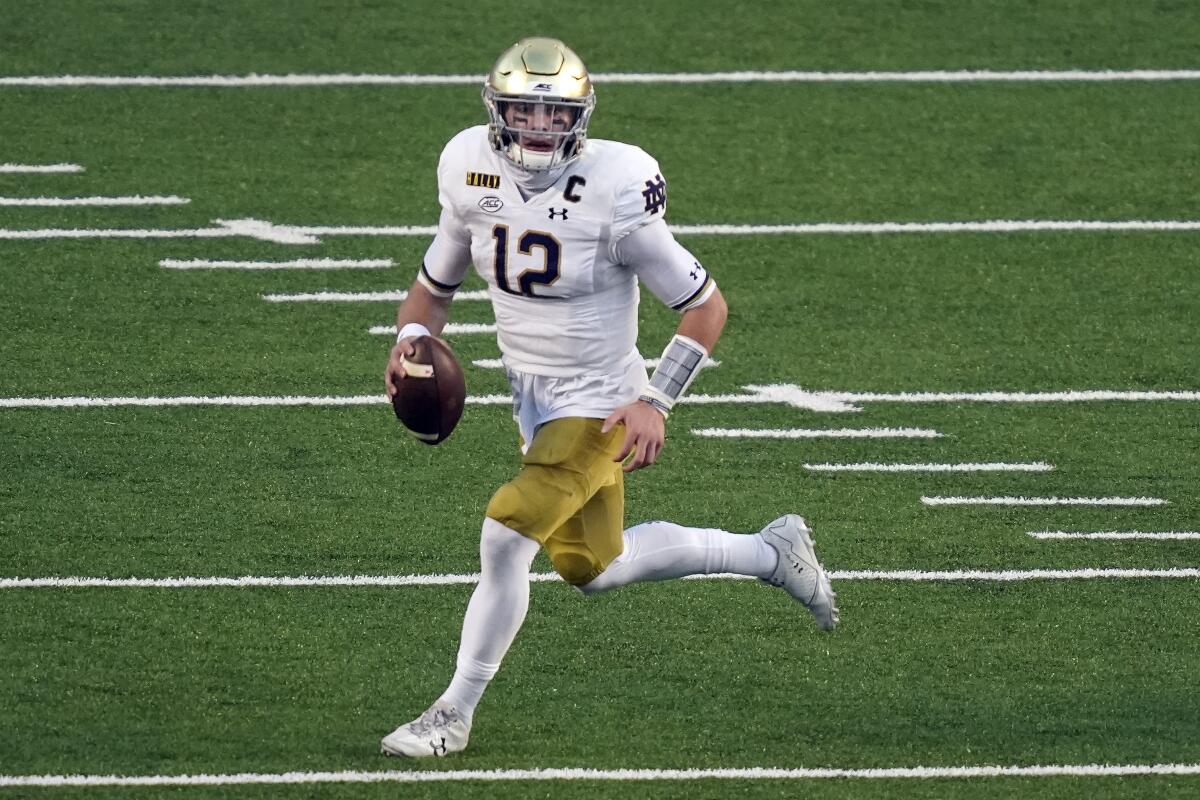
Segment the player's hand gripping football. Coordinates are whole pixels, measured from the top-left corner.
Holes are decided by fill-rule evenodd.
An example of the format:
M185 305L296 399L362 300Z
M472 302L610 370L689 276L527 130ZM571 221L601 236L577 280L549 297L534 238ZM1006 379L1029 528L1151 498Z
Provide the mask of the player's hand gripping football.
M661 451L665 440L665 428L663 415L649 404L640 400L636 400L615 410L603 423L601 431L606 433L618 425L624 425L626 430L625 438L621 450L613 460L617 462L624 462L623 471L628 472L653 464Z
M385 372L385 390L389 400L393 398L397 391L393 379L402 379L406 376L402 364L402 359L411 357L414 353L413 341L418 337L413 336L402 339L392 348Z

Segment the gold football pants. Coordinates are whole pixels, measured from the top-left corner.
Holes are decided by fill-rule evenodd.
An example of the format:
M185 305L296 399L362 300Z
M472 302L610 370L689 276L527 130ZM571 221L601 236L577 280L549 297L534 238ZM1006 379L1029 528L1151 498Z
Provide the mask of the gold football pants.
M603 420L578 417L553 419L540 427L523 458L522 467L517 477L496 491L487 508L485 515L540 543L563 580L574 585L584 585L601 573L623 550L623 474L620 464L613 461L624 441L625 428L619 425L606 434L601 432Z

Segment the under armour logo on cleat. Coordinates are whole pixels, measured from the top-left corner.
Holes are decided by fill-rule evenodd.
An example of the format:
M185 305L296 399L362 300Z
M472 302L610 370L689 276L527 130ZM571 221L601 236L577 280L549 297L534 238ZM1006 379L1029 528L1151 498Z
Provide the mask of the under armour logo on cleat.
M440 737L440 743L436 742L430 742L433 754L436 756L443 756L447 754L447 748L445 742L445 737Z

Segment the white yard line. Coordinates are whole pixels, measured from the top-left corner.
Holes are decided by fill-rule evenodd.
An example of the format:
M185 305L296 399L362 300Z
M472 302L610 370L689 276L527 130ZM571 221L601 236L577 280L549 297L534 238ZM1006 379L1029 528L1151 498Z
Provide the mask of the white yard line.
M949 464L929 463L896 464L876 463L858 463L838 464L832 463L804 464L802 468L813 471L842 472L919 472L926 473L949 472L1001 472L1005 471L1034 472L1052 471L1054 466L1043 462L1017 463L991 462L987 463L974 463L969 462Z
M819 429L737 429L705 428L691 430L695 436L710 438L762 438L785 439L838 438L937 438L943 436L938 431L928 429L906 428Z
M830 578L838 580L873 580L927 582L958 581L978 581L1011 582L1035 580L1074 580L1164 578L1200 578L1200 568L1190 567L1174 567L1157 569L1098 568L1012 570L961 570L939 571L906 570L890 571L829 571Z
M267 301L277 303L292 302L403 302L408 296L407 290L393 290L389 291L359 292L326 292L286 294L263 294L262 298ZM454 293L453 301L481 301L489 299L487 290L474 290Z
M216 406L247 407L270 406L351 406L383 404L388 402L384 394L372 395L344 396L234 396L106 397L102 398L86 397L7 398L0 399L0 408L52 408L133 407Z
M1176 69L1136 69L1132 70L1008 70L833 71L763 70L662 73L593 73L592 80L598 84L793 83L1004 83L1170 81L1200 81L1200 70ZM102 76L92 75L10 76L0 77L0 86L45 87L216 87L231 88L291 86L300 87L364 85L428 86L451 85L482 85L482 74L368 74L334 73L330 74L273 74L162 76Z
M815 411L850 413L861 411L861 403L900 403L915 404L938 403L992 403L996 404L1112 402L1200 401L1200 391L1100 390L1072 390L1052 392L985 391L981 392L844 392L806 389L793 384L775 384L763 386L747 385L746 390L757 395L765 402L777 402L797 408Z
M182 589L191 588L289 588L342 587L415 587L469 585L479 582L479 573L458 574L291 576L197 576L154 578L111 578L87 576L0 578L0 589L149 588ZM1009 582L1040 580L1137 579L1141 578L1170 579L1200 578L1200 567L1172 567L1152 569L1122 568L1100 568L1005 570L829 570L830 580L847 581L862 580L916 582L943 582L964 581ZM690 576L689 580L753 580L745 575L722 574ZM562 579L555 572L529 574L532 583L559 583Z
M337 269L376 269L393 267L395 263L390 259L345 259L310 258L285 261L250 261L193 259L189 260L164 259L159 262L160 266L167 269L184 270L223 269L246 270L276 270L293 269L297 270L314 269L320 270Z
M26 164L4 163L0 165L0 174L17 173L76 173L83 172L84 168L80 165L71 163L64 163L33 165Z
M746 236L769 235L820 235L989 233L1119 231L1167 232L1200 230L1200 220L993 220L956 222L877 222L809 223L777 225L674 225L669 227L675 235L725 235ZM193 229L0 229L0 239L150 238L202 238L245 237L285 244L319 244L322 236L380 236L387 237L434 236L435 226L294 226L253 219L235 220L215 220L217 227Z
M906 393L892 394L809 391L790 384L744 386L742 393L713 395L691 394L684 396L680 402L694 404L781 404L814 411L831 412L861 411L848 402L952 403L971 402L1003 403L1120 401L1125 402L1200 401L1200 391L1102 391L1035 393L990 392L978 393ZM237 396L135 397L20 397L0 398L0 408L117 406L214 405L234 406L305 405L330 406L367 404L384 401L383 395L373 396ZM696 434L711 436L780 436L774 432L752 430L748 433L723 429L703 429L710 432ZM468 398L467 402L494 403L493 398ZM783 438L804 438L804 434L782 433ZM935 431L928 431L923 436L940 436Z
M1200 532L1185 531L1171 532L1144 532L1136 531L1114 532L1078 532L1056 531L1039 531L1037 532L1026 532L1028 536L1043 540L1064 540L1081 539L1104 540L1187 540L1200 539Z
M130 407L176 407L185 406L248 407L297 406L330 407L376 405L385 405L390 403L384 394L372 395L342 396L184 396L162 397L108 397L102 398L74 397L18 398L0 398L0 408L67 408ZM465 403L472 405L511 405L511 397L507 395L467 396Z
M1200 776L1200 764L1161 763L1157 764L1108 764L1009 766L990 765L938 767L808 768L754 767L743 768L633 769L554 768L483 770L393 770L215 774L179 775L0 775L0 788L64 787L203 786L330 784L587 781L624 782L653 781L862 779L868 780L993 778L1179 776Z
M31 207L113 206L179 205L190 203L190 199L177 196L114 196L110 197L98 196L72 197L0 197L0 206Z
M501 359L478 359L471 362L475 366L484 369L500 369L504 367ZM644 364L648 369L656 368L662 358L645 358ZM716 367L720 367L720 362L716 360L706 357L704 366L708 368Z
M92 239L129 239L224 238L251 235L226 227L215 227L211 228L181 229L75 229L61 228L35 229L0 229L0 240Z
M936 222L889 222L815 223L765 225L728 225L724 224L671 226L674 233L687 235L746 235L821 234L990 233L1096 231L1187 231L1200 230L1200 221L1136 221L1036 220L989 220L984 221Z
M393 770L175 775L0 775L0 787L220 786L276 784L358 784L403 783L586 781L625 782L648 781L860 779L864 780L1075 777L1200 776L1200 764L1161 763L1157 764L1105 764L1010 766L988 765L939 767L807 768L758 767L738 768L646 769L543 768L539 769L463 770Z
M442 329L442 335L459 335L490 334L496 332L496 323L449 323ZM368 332L373 335L389 335L395 337L397 333L396 325L382 325L369 328Z
M113 238L121 239L232 238L245 237L281 244L321 244L318 235L405 236L432 236L436 231L435 227L414 227L410 226L388 227L301 227L275 224L255 219L236 219L232 220L214 220L215 227L182 229L84 229L80 228L12 229L0 229L0 239L38 240L45 239L80 239Z
M968 505L1027 506L1048 506L1059 505L1082 506L1159 506L1169 504L1167 500L1150 497L1026 497L1022 496L992 497L959 497L921 496L921 503L933 506Z

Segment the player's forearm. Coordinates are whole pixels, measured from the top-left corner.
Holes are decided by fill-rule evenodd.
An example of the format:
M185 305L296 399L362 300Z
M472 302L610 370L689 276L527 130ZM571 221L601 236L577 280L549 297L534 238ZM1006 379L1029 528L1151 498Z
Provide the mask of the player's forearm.
M648 384L639 399L653 407L665 417L687 389L705 363L705 356L711 353L722 331L727 315L727 307L719 291L714 287L713 292L705 302L685 312L675 335L667 346Z
M728 309L718 287L708 299L702 304L684 312L677 330L677 334L691 339L704 347L707 352L711 354L723 330L727 317Z
M446 324L449 313L450 298L441 298L434 295L419 281L414 281L407 296L398 309L396 321L398 330L410 323L420 324L429 330L432 335L439 336Z

